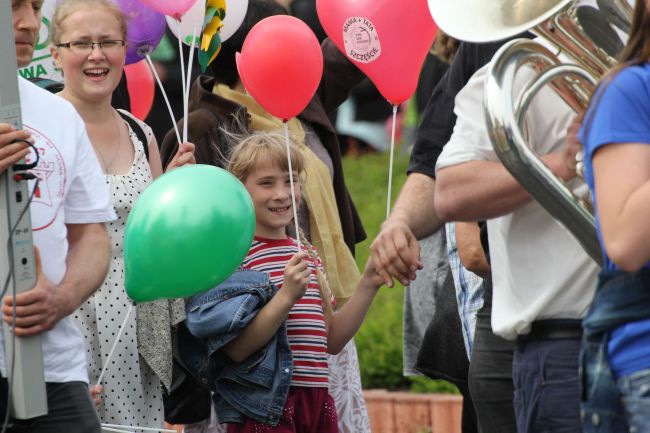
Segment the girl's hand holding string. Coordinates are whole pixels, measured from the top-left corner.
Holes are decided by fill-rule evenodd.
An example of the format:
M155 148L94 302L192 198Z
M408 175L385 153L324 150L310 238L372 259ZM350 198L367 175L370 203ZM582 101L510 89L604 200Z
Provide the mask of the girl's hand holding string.
M289 296L293 304L299 300L305 294L310 276L310 271L306 259L308 256L307 252L301 251L293 256L287 263L284 272L284 281L282 289L279 293L283 293L284 291L285 296Z

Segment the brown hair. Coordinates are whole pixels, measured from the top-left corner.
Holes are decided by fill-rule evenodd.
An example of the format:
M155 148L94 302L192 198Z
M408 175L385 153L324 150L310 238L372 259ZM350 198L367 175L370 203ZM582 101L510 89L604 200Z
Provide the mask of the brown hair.
M436 56L444 62L450 64L455 56L461 42L454 38L439 30L435 37L434 42L430 51L431 54Z
M78 6L88 5L93 7L102 6L112 13L118 21L120 25L120 30L123 38L126 38L128 24L126 15L122 11L117 4L110 0L59 0L52 16L50 32L53 44L61 43L60 37L63 32L63 23L67 17L75 11Z
M628 41L625 48L621 54L620 59L622 63L617 69L634 64L638 64L650 61L650 13L646 7L645 0L637 0L635 7Z
M287 156L287 152L286 139L283 132L279 131L256 131L246 135L240 135L230 132L226 132L230 140L238 141L230 155L226 169L243 182L244 182L253 169L262 161L267 161L279 167L283 170L288 171L289 167ZM290 140L289 149L292 169L300 174L304 169L304 159L302 153L298 147Z

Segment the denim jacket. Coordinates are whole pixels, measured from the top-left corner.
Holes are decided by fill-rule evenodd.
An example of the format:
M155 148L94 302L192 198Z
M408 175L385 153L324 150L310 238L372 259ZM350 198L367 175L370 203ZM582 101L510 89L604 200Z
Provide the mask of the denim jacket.
M586 336L590 337L596 334L610 331L620 325L630 322L650 317L650 270L643 269L634 273L612 270L604 270L600 272L598 287L590 309L583 321L583 326Z
M284 323L268 344L241 363L236 363L219 350L239 335L261 309L277 292L277 288L270 282L268 274L254 271L239 270L218 286L204 293L191 297L186 304L186 324L190 334L179 335L179 350L181 358L192 374L204 383L208 383L214 394L215 408L218 419L223 423L242 423L245 416L266 424L277 425L282 415L292 376L293 363Z
M582 422L584 433L617 432L630 432L616 379L609 365L607 347L611 332L616 327L626 323L650 317L650 271L645 269L638 272L630 273L614 270L605 270L601 271L595 296L589 311L583 321L584 334L582 343L580 364L581 374Z

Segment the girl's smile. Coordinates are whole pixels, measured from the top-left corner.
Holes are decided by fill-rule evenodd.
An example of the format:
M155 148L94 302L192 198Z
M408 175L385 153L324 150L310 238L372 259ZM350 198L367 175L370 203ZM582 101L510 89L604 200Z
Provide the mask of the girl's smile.
M286 228L291 222L293 218L293 208L289 173L281 168L266 161L254 168L247 177L244 183L253 201L256 217L256 236L273 239L281 239L286 238ZM298 173L294 173L294 188L296 199L296 206L300 200L300 194Z

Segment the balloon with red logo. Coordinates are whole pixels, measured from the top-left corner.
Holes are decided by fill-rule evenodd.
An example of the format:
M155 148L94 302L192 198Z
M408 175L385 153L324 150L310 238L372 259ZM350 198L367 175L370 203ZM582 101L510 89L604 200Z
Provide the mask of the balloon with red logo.
M427 0L410 0L404 4L398 4L394 1L382 0L317 0L317 13L324 30L340 50L369 77L383 96L392 104L397 105L409 99L416 89L421 69L427 54L433 42L437 29L429 11Z

